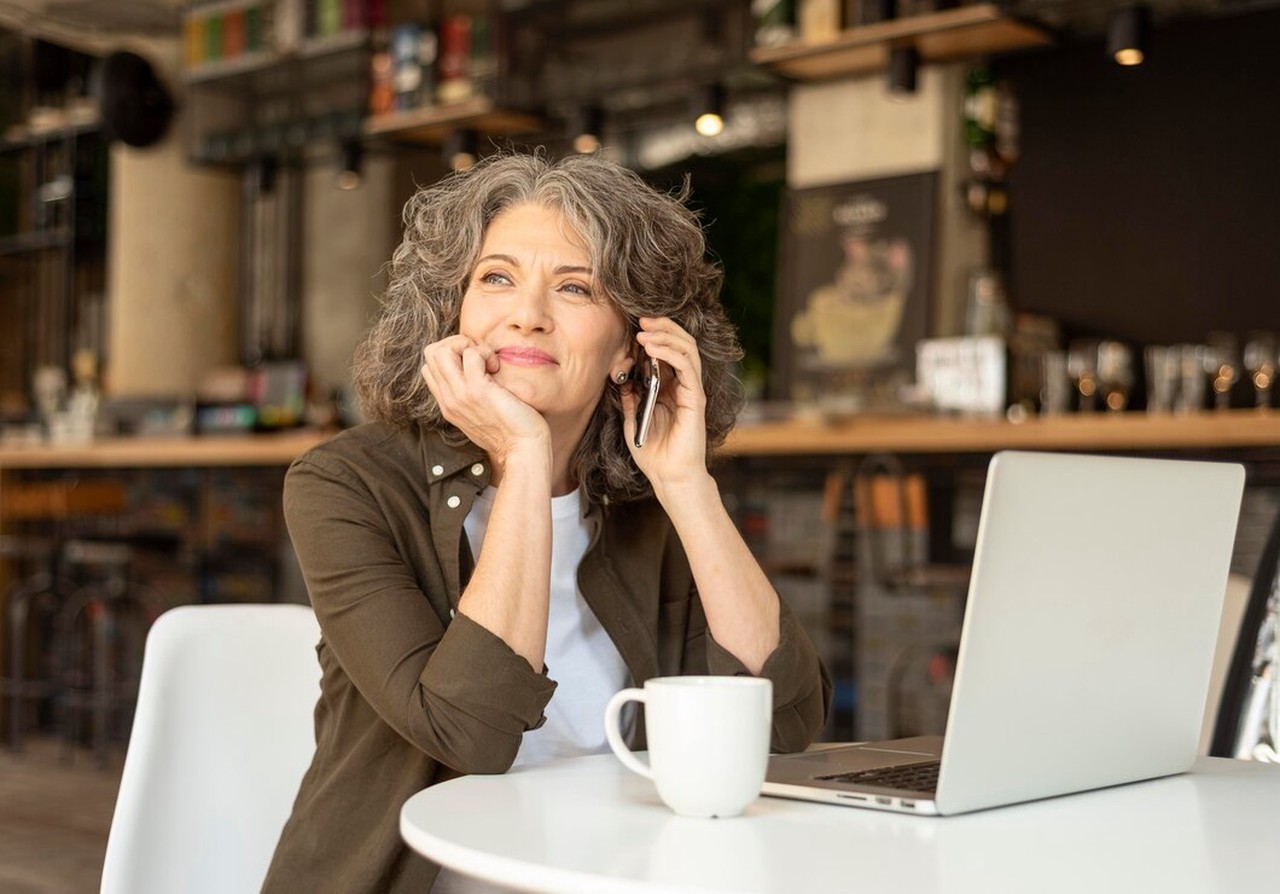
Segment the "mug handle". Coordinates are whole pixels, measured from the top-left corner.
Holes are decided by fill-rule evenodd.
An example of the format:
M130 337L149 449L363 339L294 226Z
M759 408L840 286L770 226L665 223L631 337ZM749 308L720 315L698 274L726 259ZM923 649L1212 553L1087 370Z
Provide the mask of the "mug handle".
M628 701L635 701L643 703L647 702L645 690L639 688L629 688L617 692L608 702L604 717L604 724L607 740L612 750L625 767L646 778L653 780L652 769L639 761L625 742L619 730L621 710Z

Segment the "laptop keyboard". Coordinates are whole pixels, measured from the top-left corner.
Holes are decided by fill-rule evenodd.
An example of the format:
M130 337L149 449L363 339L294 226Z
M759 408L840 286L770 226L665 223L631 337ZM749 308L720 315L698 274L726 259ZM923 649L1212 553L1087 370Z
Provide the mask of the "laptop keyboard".
M931 793L936 791L940 761L932 761L923 763L910 764L893 767L872 769L818 777L821 781L832 781Z

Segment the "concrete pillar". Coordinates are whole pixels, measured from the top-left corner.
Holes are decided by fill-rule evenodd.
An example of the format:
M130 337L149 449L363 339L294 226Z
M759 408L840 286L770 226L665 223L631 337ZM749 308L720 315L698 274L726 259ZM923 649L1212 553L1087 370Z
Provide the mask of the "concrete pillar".
M109 395L191 395L204 372L212 366L237 363L239 178L233 173L190 166L181 133L181 121L177 121L160 144L140 150L117 143L111 150L110 200L108 240L108 333L105 384Z

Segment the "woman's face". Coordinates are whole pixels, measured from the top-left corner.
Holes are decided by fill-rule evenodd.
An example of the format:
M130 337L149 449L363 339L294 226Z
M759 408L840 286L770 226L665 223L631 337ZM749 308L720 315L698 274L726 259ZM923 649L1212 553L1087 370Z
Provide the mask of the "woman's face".
M495 351L501 362L495 380L545 416L554 432L582 434L611 375L630 366L627 326L615 304L597 289L586 244L558 211L540 205L524 204L509 208L491 220L461 303L459 332Z

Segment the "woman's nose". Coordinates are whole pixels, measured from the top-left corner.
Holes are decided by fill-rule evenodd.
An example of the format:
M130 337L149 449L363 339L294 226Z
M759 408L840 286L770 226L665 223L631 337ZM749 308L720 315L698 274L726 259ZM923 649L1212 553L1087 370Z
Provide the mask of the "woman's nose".
M515 298L509 314L509 322L512 327L529 330L544 330L550 327L549 303L545 288L541 284L529 283L516 290Z

